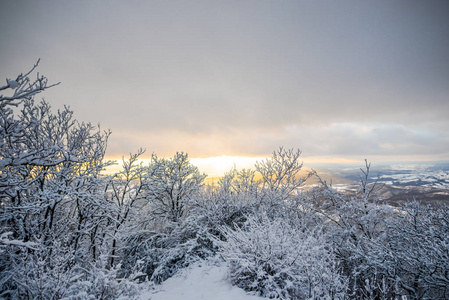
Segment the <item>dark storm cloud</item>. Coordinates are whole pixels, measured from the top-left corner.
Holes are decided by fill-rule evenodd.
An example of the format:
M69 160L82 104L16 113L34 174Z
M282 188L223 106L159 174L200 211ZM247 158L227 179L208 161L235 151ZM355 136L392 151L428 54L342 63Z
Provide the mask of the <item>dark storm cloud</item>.
M111 153L126 153L142 146L160 153L186 150L192 155L246 154L263 156L280 145L302 147L306 155L428 154L441 156L448 155L449 67L449 3L444 1L380 1L372 2L348 1L150 1L80 1L72 2L50 1L14 1L2 3L0 43L2 75L11 77L15 72L27 69L38 57L42 58L41 72L54 81L62 81L62 85L46 93L46 98L56 105L69 104L80 119L98 122L113 131L110 147Z

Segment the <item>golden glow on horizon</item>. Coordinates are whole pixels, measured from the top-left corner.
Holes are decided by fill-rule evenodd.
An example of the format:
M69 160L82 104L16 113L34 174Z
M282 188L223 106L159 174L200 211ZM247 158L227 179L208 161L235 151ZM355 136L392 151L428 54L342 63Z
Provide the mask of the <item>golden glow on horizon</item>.
M199 168L201 172L205 173L210 177L220 177L235 167L239 170L244 169L254 169L255 164L268 158L268 157L233 156L223 155L219 156L202 158L190 158L191 163ZM312 157L308 158L303 158L304 165L308 167L313 167L313 164L326 163L352 164L355 163L363 163L363 161L353 160L342 158L329 158L317 157L315 158ZM107 168L107 173L111 173L118 172L122 166L122 158L117 158L107 157L106 160L115 160L117 164ZM140 164L147 165L151 162L151 158L143 158L138 160Z
M265 160L267 157L252 157L236 156L232 156L222 155L222 156L203 158L190 158L191 163L199 168L202 172L206 173L209 177L223 176L227 172L234 168L234 166L238 169L254 169L255 162Z
M235 166L238 170L245 169L253 169L256 162L265 160L269 157L232 156L222 155L223 156L218 156L202 158L190 158L190 162L199 168L201 172L206 174L210 177L220 177L231 170ZM354 159L339 157L317 156L315 157L300 157L300 159L304 165L304 169L317 168L316 164L348 164L364 166L364 157L357 157ZM397 162L406 161L406 157L391 157L388 159L385 157L372 157L371 160L368 156L368 160L374 164L379 164L382 162ZM110 174L120 171L122 167L122 158L106 157L106 160L115 160L117 164L107 168L106 173ZM151 162L151 158L143 158L138 160L140 164L147 165Z
M256 162L266 159L266 157L255 157L233 156L222 155L222 156L211 157L201 158L190 158L190 163L198 167L201 172L206 174L210 177L219 177L230 171L234 166L238 169L253 169ZM116 172L120 170L122 166L122 158L117 158L107 157L106 160L115 160L118 164L107 168L107 173L112 173ZM144 165L148 165L152 160L148 158L142 158L142 159L137 160Z

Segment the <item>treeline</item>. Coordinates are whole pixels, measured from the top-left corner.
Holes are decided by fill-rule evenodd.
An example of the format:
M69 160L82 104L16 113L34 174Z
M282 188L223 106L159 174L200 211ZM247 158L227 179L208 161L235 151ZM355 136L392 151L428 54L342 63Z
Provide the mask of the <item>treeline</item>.
M378 203L373 184L368 184L370 165L361 170L360 188L356 196L339 193L324 181L312 189L300 189L306 179L298 176L302 167L299 150L279 148L271 158L256 164L253 170L232 170L224 175L215 186L204 185L205 175L189 162L187 154L179 153L170 159L153 156L149 165L142 165L137 161L144 151L140 150L123 161L123 168L115 174L105 175L104 169L112 163L104 159L109 133L92 124L77 122L69 107L53 113L47 101L35 102L33 97L51 86L42 75L30 80L36 66L31 71L7 82L0 90L8 94L0 97L0 299L100 299L131 298L139 294L139 283L145 281L162 282L193 262L217 255L228 262L231 283L267 298L294 299L393 299L405 296L411 299L449 299L449 210L446 204L436 209L414 201L400 207L392 207Z

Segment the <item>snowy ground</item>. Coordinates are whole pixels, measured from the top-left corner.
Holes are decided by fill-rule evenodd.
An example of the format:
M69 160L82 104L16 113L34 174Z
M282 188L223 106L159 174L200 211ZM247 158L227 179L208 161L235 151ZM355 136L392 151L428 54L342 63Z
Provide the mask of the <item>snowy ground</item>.
M227 268L225 262L209 261L202 261L182 271L178 274L158 286L154 290L143 293L138 300L177 300L181 299L186 300L208 299L213 300L259 300L266 299L248 294L243 290L237 287L232 286L227 282L226 277Z

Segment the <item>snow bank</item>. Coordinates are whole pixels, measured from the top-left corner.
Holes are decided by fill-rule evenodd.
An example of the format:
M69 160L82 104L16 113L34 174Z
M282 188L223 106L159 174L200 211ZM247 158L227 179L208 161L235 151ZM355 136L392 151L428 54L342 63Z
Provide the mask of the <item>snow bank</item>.
M256 296L247 294L244 290L230 285L226 279L227 267L225 262L217 261L202 261L193 265L188 268L183 270L173 277L168 279L152 291L143 293L138 299L143 300L177 300L181 299L186 300L208 299L213 300L255 300L266 299Z

